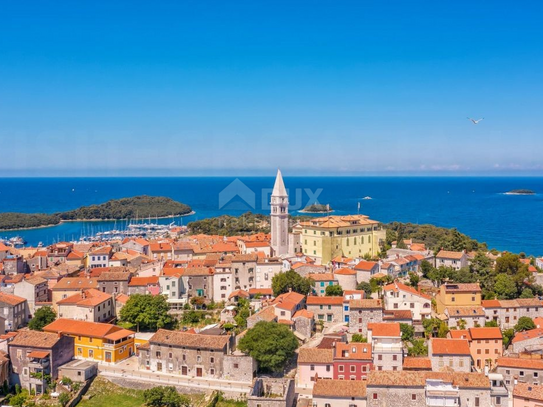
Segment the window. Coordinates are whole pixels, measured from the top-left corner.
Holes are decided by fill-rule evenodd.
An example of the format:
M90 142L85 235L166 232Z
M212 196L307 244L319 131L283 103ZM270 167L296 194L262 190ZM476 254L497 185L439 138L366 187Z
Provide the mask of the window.
M234 369L238 369L239 368L239 364L237 363L234 364Z
M381 361L382 361L382 355L378 355L378 360Z
M351 373L355 373L356 371L356 366L352 365L350 367L350 371Z
M374 399L372 400L377 400L378 398L378 394L377 393L373 393L372 398Z
M340 372L344 372L344 367L343 365L339 365L338 367L338 371Z
M315 370L315 366L314 365L310 365L310 370L313 371Z
M397 355L393 355L393 361L397 361Z
M214 363L214 357L210 357L210 363Z
M329 372L330 372L331 368L331 366L329 365L326 366L326 371Z
M215 369L211 368L210 371L210 375L214 375L215 373Z
M479 397L475 397L475 407L480 407L480 399Z
M412 400L417 400L417 395L416 394L412 394L411 397Z

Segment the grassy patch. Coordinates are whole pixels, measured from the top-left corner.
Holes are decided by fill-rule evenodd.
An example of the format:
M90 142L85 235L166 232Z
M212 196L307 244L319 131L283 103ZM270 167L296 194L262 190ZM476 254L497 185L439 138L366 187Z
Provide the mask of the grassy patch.
M138 390L121 387L101 377L97 377L85 395L92 396L89 400L82 400L76 407L139 407L144 406L143 390ZM192 405L197 406L202 403L204 396L199 394L194 395L187 395L192 401ZM238 407L235 405L225 405L222 407Z

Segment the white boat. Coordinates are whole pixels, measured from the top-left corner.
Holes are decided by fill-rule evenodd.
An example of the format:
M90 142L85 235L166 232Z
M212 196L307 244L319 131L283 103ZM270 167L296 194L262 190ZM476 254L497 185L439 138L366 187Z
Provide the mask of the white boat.
M372 200L372 197L368 196L367 196L362 199L364 200Z

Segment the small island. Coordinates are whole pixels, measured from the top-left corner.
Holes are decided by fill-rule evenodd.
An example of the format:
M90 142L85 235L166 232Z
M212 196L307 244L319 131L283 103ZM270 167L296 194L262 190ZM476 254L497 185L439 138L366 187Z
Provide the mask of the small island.
M102 204L86 206L74 210L50 214L31 214L10 212L4 213L0 213L0 230L12 230L54 226L66 221L94 221L117 220L153 217L171 217L188 215L192 213L191 207L185 204L178 202L166 197L155 197L143 195L130 198L126 198L111 200Z
M504 193L507 195L534 195L535 193L534 191L527 189L515 189Z
M325 205L317 203L315 203L306 207L302 210L299 212L304 213L318 213L320 214L325 213L329 213L333 212L333 211L329 205Z

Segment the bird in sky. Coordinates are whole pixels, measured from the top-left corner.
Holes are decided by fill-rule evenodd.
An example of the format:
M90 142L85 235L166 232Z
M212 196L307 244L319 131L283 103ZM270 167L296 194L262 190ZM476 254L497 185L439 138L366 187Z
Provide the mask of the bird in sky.
M472 123L476 125L481 121L484 119L485 118L483 118L476 120L472 118L468 117L467 117Z

